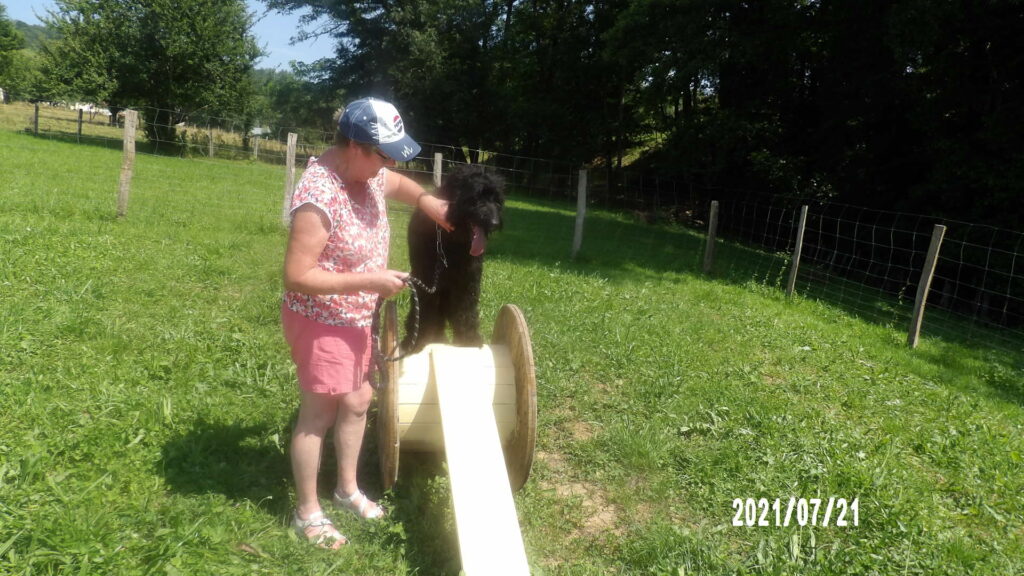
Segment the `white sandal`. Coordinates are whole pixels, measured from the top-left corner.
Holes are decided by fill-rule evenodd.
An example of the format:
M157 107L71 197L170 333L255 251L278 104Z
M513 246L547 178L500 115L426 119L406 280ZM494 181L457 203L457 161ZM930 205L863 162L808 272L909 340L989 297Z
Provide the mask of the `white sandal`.
M349 511L363 519L379 519L385 517L385 510L378 504L370 500L361 490L357 490L355 493L348 497L341 497L338 492L334 490L332 501L335 506Z
M297 535L309 541L318 547L331 550L337 550L343 545L348 543L347 539L334 527L332 522L320 511L313 514L306 521L300 518L296 510L293 514L292 526Z

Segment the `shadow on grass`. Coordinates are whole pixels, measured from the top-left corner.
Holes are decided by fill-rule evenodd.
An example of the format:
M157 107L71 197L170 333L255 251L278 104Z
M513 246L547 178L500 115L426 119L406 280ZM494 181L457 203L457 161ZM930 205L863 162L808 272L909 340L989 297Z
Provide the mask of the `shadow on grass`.
M574 207L558 202L515 198L505 209L505 227L494 239L489 254L494 258L563 269L585 275L629 282L662 277L668 273L694 276L733 285L758 284L784 292L792 257L787 253L770 253L727 240L719 240L715 248L714 263L710 275L703 274L705 232L674 225L648 224L639 218L597 210L588 213L584 228L582 250L574 261L571 256L575 220ZM922 335L942 343L914 351L937 365L952 370L966 371L964 360L972 360L989 366L979 379L992 394L1012 403L1024 404L1024 386L1019 375L1024 368L1024 342L1012 342L1009 331L998 332L933 309L926 316ZM819 301L861 320L905 332L910 324L910 302L901 301L897 296L804 266L797 284L797 294L804 298ZM951 353L945 343L959 346L957 352Z
M1007 402L1024 407L1024 363L1020 355L1014 355L1006 351L976 347L968 347L966 343L955 342L956 350L951 350L946 341L936 341L913 352L923 356L932 364L941 368L944 372L965 374L974 382L995 397ZM953 341L944 337L942 340Z
M589 213L585 223L581 250L573 260L572 253L575 216L562 205L529 199L532 206L522 206L523 202L505 206L503 230L494 236L489 253L492 257L549 267L559 265L577 273L598 275L613 280L634 280L644 276L657 276L667 273L695 274L703 253L703 238L694 232L681 227L654 226L631 221L629 217L598 211Z
M406 558L415 573L430 574L459 574L461 564L457 534L447 473L443 464L443 454L402 453L400 459L399 478L392 490L393 519L404 526L406 537L405 548Z
M245 426L197 421L188 432L170 440L164 445L158 466L171 490L182 495L220 494L233 501L248 501L256 504L270 514L285 519L291 513L293 489L288 449L289 435L295 420L295 414L286 426ZM403 454L400 460L399 480L390 495L390 522L402 525L405 557L411 567L424 574L455 574L460 570L459 550L449 488L441 454ZM374 500L381 492L375 424L371 421L365 438L359 472L360 485ZM326 440L318 482L319 493L325 498L332 492L335 480L335 460L333 442Z
M388 494L388 522L401 526L404 556L414 574L458 574L461 567L456 530L449 487L443 454L429 453L401 452L399 459L398 480ZM358 475L360 487L373 499L382 494L382 482L380 474L378 412L374 404L368 415L368 424L361 454ZM325 446L324 460L320 468L330 470L334 465L333 447ZM321 474L321 484L327 475L333 483L333 474ZM330 487L321 486L321 493L329 493Z
M188 432L167 442L163 447L159 467L169 487L179 494L221 494L234 501L249 500L275 515L286 516L290 510L291 472L286 450L289 439L286 432L266 426L245 426L197 421Z

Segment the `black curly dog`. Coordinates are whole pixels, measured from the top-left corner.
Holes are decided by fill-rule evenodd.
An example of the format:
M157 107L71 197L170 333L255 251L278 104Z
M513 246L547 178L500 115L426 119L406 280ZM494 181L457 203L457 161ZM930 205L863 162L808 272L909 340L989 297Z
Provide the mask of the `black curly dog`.
M402 350L414 354L430 343L447 343L446 325L451 324L454 345L479 347L484 343L479 331L479 301L485 248L489 235L502 227L502 215L504 204L504 182L500 177L487 174L478 166L462 165L448 174L436 194L449 202L448 219L454 229L451 233L441 229L427 216L417 209L412 216L408 229L408 239L411 275L430 287L436 282L436 291L431 294L415 287L419 302L419 328L415 335L416 310L411 310L406 317Z

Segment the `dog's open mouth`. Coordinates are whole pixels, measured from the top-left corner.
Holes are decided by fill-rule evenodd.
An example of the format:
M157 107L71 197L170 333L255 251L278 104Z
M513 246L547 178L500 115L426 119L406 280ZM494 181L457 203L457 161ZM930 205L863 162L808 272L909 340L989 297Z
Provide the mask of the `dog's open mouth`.
M477 226L472 226L472 239L471 243L470 254L475 257L482 255L486 249L487 239L486 235L482 229Z

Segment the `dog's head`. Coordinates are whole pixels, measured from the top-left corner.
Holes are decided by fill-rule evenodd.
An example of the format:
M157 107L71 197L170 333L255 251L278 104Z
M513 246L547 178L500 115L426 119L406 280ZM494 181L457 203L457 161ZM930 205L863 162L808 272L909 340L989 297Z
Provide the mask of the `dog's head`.
M489 234L502 228L502 215L504 204L504 181L498 176L485 173L481 167L470 165L461 165L447 175L438 193L440 197L449 201L448 220L455 229L455 236L466 241L470 246L470 255L479 256L484 252Z

